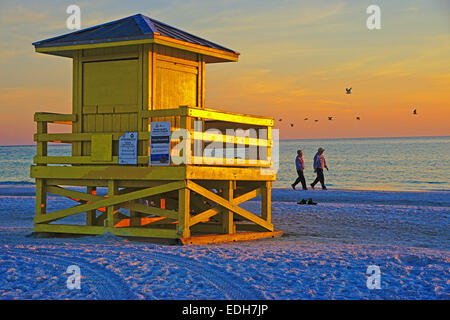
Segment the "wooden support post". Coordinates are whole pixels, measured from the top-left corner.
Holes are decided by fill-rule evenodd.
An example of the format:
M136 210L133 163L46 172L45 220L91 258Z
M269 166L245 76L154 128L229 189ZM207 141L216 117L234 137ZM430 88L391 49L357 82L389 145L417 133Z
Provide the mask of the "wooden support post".
M224 234L231 234L235 233L235 226L233 222L233 212L229 210L224 209L223 213L222 226L222 230ZM230 180L231 181L226 181L225 184L223 191L223 197L229 201L233 201L234 188L235 182Z
M183 164L191 164L192 162L192 141L190 135L185 143L185 147L183 151L186 154L183 154L184 162ZM181 116L180 119L180 129L184 129L187 130L188 134L191 135L192 127L192 118L188 116ZM186 106L179 106L180 108L183 107L188 107Z
M47 203L46 205L47 196L46 183L45 179L36 179L36 216L44 215L46 212Z
M130 210L130 227L134 227L142 225L141 224L141 219L136 211L132 210ZM134 204L137 200L132 200L134 201L130 201L131 205L132 208Z
M183 238L189 238L190 236L190 190L187 188L183 188L178 191L179 196L178 207L179 205L178 212L178 219L177 230L179 235Z
M86 212L86 225L89 226L93 226L95 225L96 217L96 210L90 210ZM96 195L96 187L91 186L87 186L87 193L92 195Z
M36 144L36 155L39 156L46 156L48 155L47 151L48 147L48 142L46 141L38 141ZM46 134L48 131L47 121L38 121L37 124L37 134ZM37 164L42 166L46 166L48 164Z
M107 227L112 228L114 225L114 216L115 206L113 205L111 205L107 207L107 219L106 221ZM112 199L117 193L117 189L116 182L113 180L109 180L108 183L108 198Z
M72 123L72 133L81 133L83 126L82 108L83 102L82 103L83 89L83 69L82 54L82 50L74 50L73 55L73 86L72 113L77 116L76 122ZM82 150L83 142L72 142L72 156L82 156Z
M269 223L271 223L271 186L272 182L270 181L266 181L265 183L264 181L264 186L262 187L261 202L261 218L265 220Z

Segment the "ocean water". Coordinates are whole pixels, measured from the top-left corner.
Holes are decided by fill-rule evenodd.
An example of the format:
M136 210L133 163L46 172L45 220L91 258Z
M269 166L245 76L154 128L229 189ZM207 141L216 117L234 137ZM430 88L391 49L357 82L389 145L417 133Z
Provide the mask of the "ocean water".
M276 187L289 187L296 175L295 164L296 149L303 149L303 155L306 170L304 172L308 185L316 178L313 169L313 158L319 146L325 148L324 156L330 170L325 172L325 182L328 187L350 189L415 191L430 190L450 190L450 137L425 137L415 138L392 138L309 140L280 141L280 166L277 177Z
M330 171L325 173L325 182L328 187L334 189L396 190L411 191L450 190L450 137L417 137L412 138L379 138L308 140L292 140L280 141L279 148L279 167L274 187L287 188L296 179L295 163L296 149L303 149L306 170L305 175L308 185L314 180L315 176L312 167L312 161L318 147L325 147L325 157ZM0 185L15 185L32 184L33 180L29 176L29 170L35 151L35 146L0 146ZM50 145L49 150L49 155L70 155L70 145Z

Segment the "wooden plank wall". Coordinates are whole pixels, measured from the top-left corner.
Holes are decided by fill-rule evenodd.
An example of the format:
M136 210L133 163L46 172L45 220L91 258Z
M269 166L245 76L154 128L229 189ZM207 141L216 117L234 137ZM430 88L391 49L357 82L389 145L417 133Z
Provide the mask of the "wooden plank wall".
M77 132L94 133L136 131L142 128L139 122L138 112L143 108L143 99L144 71L147 77L147 72L144 68L144 53L143 46L127 46L87 49L78 51L74 63L74 79L76 78L76 86L74 80L74 111L78 116L79 120L73 131ZM91 155L91 142L83 142L74 147L73 155ZM113 146L113 155L117 155L118 147L117 141ZM141 147L140 156L142 151Z
M153 79L151 110L175 108L181 105L188 105L192 107L204 108L204 86L205 64L204 59L202 55L174 48L157 45L152 45L153 65L152 71ZM180 126L180 119L175 117L160 117L152 119L154 121L172 121L172 130L177 130Z
M176 108L182 105L204 108L205 104L205 58L199 54L174 48L153 44L136 45L87 49L74 51L73 64L73 113L77 115L78 122L73 125L73 133L96 133L134 131L141 131L150 130L146 119L140 120L139 111ZM72 148L73 156L91 155L91 142L74 142ZM180 128L180 119L175 117L152 118L151 121L171 121L173 130ZM148 155L148 142L140 142L139 149L139 155ZM117 155L118 147L117 141L113 146L113 155Z

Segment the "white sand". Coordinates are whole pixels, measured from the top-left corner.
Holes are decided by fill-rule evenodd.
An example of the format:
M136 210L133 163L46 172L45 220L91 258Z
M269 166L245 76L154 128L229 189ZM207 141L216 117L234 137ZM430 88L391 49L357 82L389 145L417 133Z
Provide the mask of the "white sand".
M246 299L450 299L450 223L450 192L429 192L311 191L307 192L277 189L273 191L273 222L277 229L285 231L285 236L279 239L200 246L165 246L142 242L133 242L109 235L95 237L38 239L26 236L32 231L34 200L32 187L0 188L0 299ZM66 268L73 263L80 266L82 275L81 290L71 290L66 288ZM381 289L369 290L366 285L368 265L378 265L381 270ZM71 201L53 197L49 203L51 210L65 206ZM295 202L312 196L318 206L300 206ZM250 210L258 210L258 202L249 202L244 207Z

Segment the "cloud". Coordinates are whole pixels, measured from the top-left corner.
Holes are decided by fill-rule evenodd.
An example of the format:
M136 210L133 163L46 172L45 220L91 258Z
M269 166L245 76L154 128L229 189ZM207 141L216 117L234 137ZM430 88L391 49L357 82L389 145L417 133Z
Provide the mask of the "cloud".
M49 18L49 14L47 12L39 11L24 7L25 6L18 4L20 5L14 5L4 6L0 12L0 19L1 23L4 27L8 26L8 28L12 28L16 25L19 27L23 26L23 24L34 23L45 20Z
M14 87L12 88L0 88L0 102L2 115L7 113L10 114L12 113L26 117L31 117L31 120L34 112L40 111L65 112L70 112L71 106L71 92L65 92L64 90L51 87Z
M195 24L200 30L209 25L207 29L209 34L218 33L229 33L237 32L241 33L253 30L262 30L261 34L268 34L273 35L283 31L297 32L296 27L308 25L316 25L324 20L341 13L346 6L345 2L340 1L332 3L309 3L305 5L300 2L280 2L275 5L272 4L270 8L264 5L258 6L252 6L248 8L242 8L238 6L234 9L220 11L196 20Z

